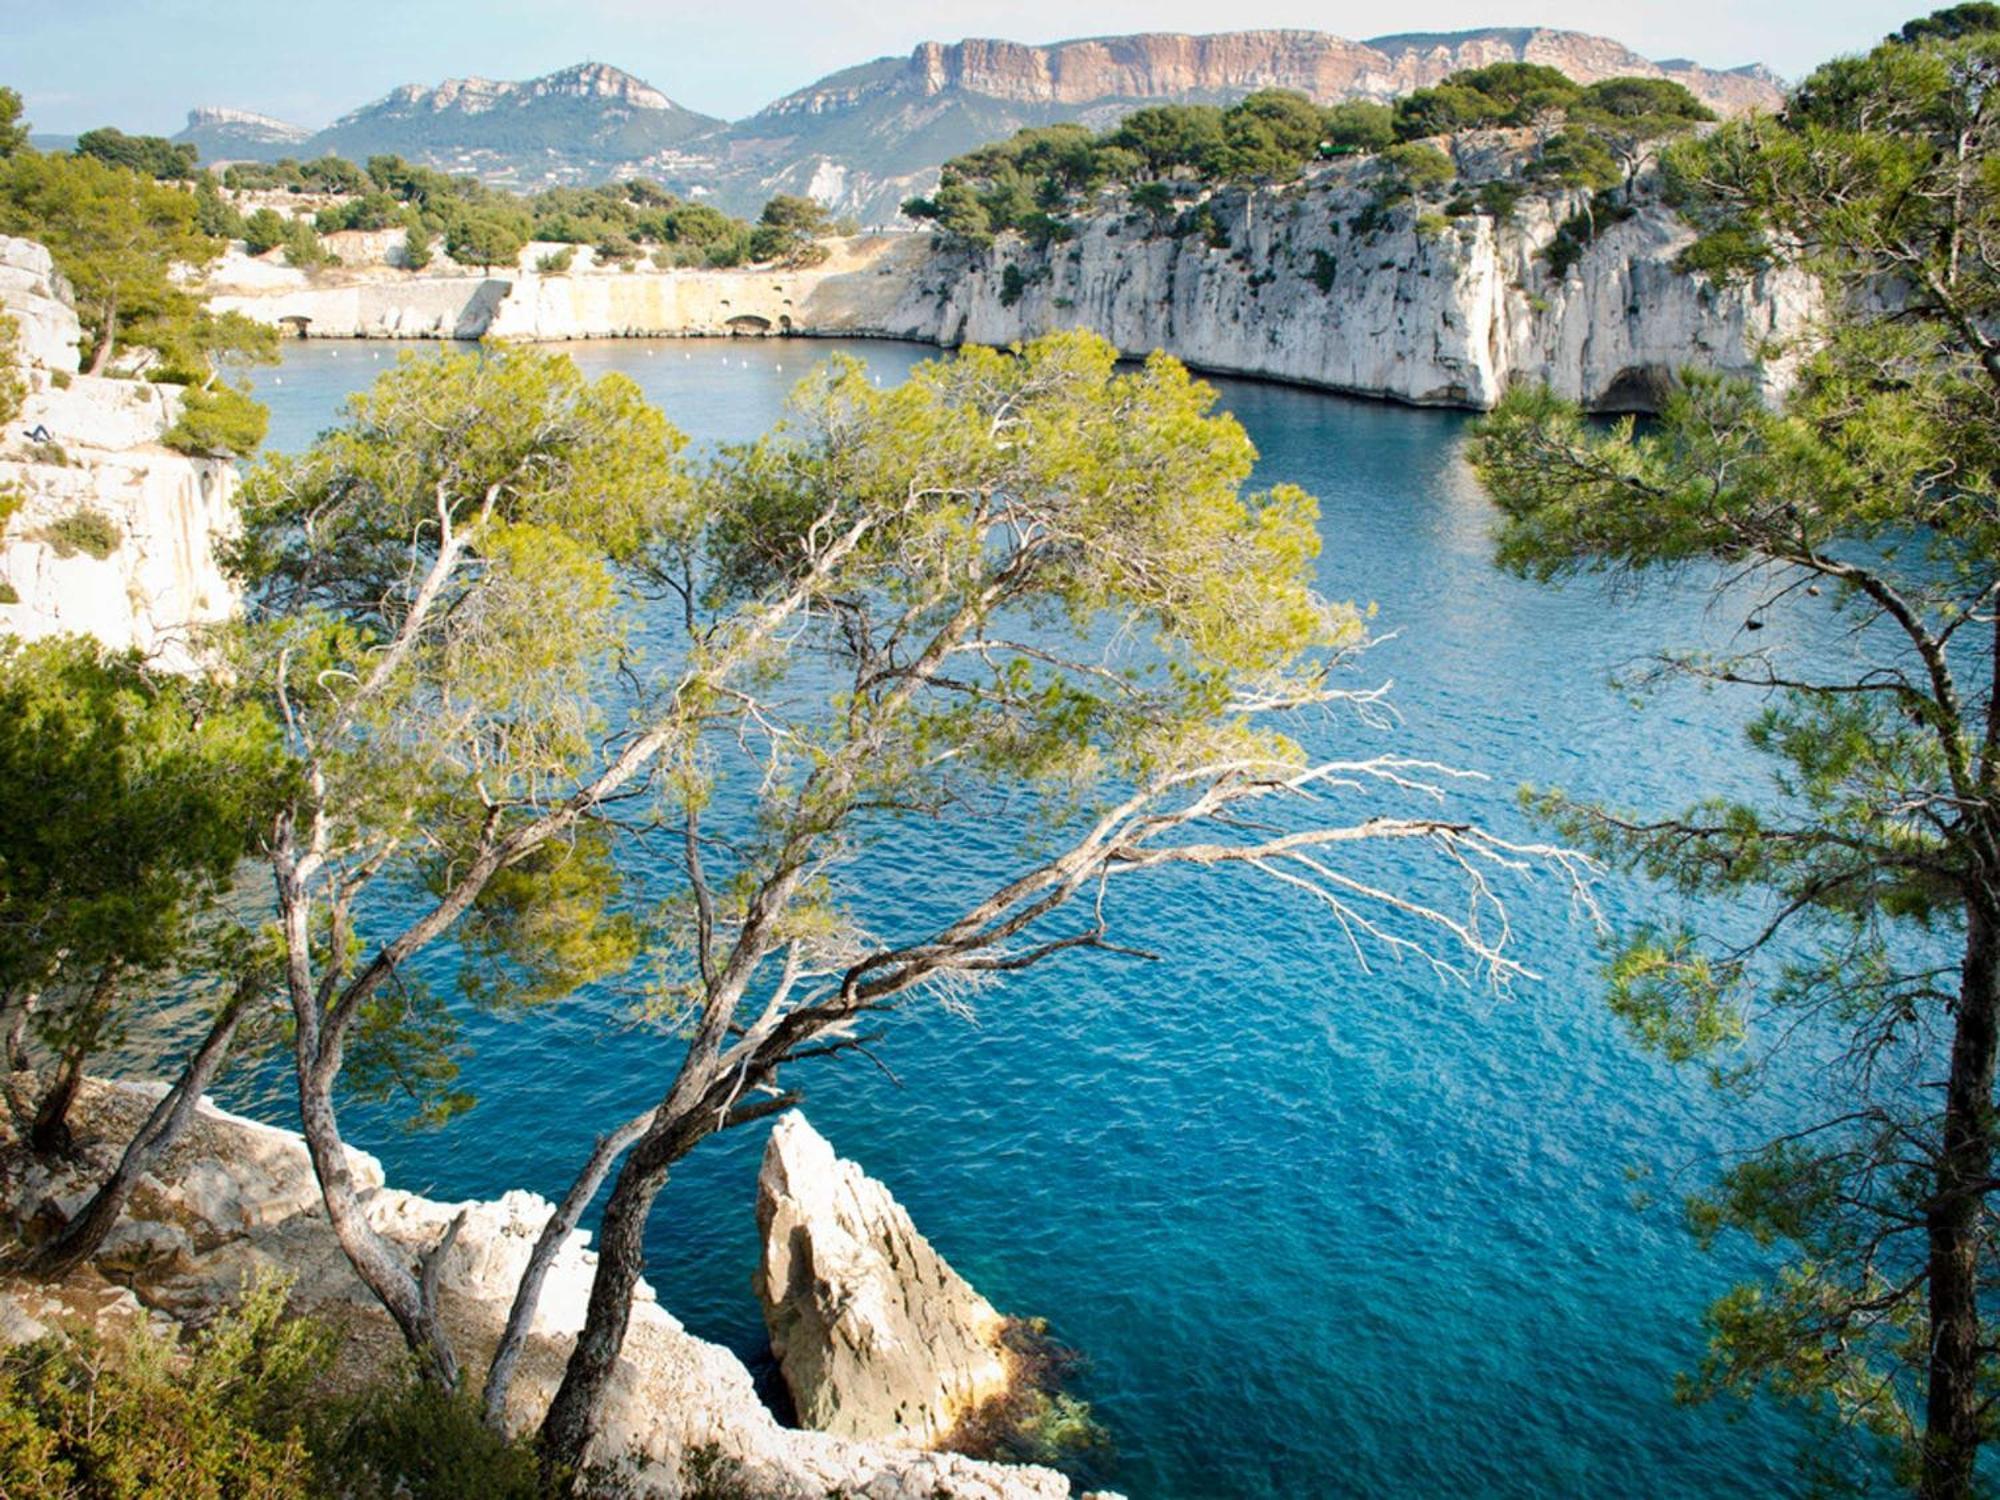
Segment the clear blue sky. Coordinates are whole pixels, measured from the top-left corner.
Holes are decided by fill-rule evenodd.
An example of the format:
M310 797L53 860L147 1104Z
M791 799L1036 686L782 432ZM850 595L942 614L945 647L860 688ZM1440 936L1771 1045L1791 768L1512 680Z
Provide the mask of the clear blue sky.
M994 35L1025 42L1150 30L1198 31L1296 26L1360 38L1395 30L1451 30L1494 25L1546 25L1609 34L1651 57L1687 56L1717 67L1763 60L1790 78L1831 54L1862 48L1928 5L1861 0L1427 0L1385 7L1376 0L1265 0L1227 6L1181 0L753 0L145 0L0 0L0 81L22 90L37 130L68 133L107 122L140 131L171 132L192 104L228 104L316 127L400 84L468 74L520 79L585 59L609 62L638 74L690 108L734 119L834 69L881 55L906 53L918 41Z

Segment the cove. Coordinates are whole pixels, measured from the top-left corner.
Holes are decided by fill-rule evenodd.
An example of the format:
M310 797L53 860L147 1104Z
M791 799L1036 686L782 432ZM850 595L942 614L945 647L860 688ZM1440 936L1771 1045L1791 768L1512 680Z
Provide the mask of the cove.
M894 1190L939 1249L999 1308L1039 1316L1089 1360L1078 1387L1116 1446L1078 1458L1078 1473L1144 1500L1237 1496L1803 1493L1790 1456L1801 1434L1778 1412L1676 1409L1671 1377L1700 1358L1699 1309L1751 1263L1694 1249L1674 1205L1728 1151L1783 1127L1783 1093L1745 1113L1637 1051L1603 1007L1589 928L1552 879L1506 891L1523 961L1541 977L1496 997L1368 950L1364 967L1335 925L1286 892L1245 879L1177 878L1135 888L1129 920L1163 962L1110 959L1047 966L985 996L974 1023L931 1009L896 1016L880 1051L894 1077L857 1062L803 1080L815 1126ZM1491 565L1491 512L1461 460L1465 419L1250 383L1215 382L1261 452L1260 482L1296 482L1321 498L1324 591L1378 606L1386 640L1365 659L1364 680L1393 679L1399 722L1377 731L1334 720L1321 746L1425 755L1485 775L1452 804L1508 837L1540 837L1513 806L1519 783L1553 784L1644 809L1756 784L1738 737L1742 704L1684 692L1636 708L1605 685L1610 674L1660 644L1720 644L1737 624L1692 582L1615 599L1586 584L1553 589L1502 576ZM480 1135L405 1133L390 1113L348 1112L349 1136L383 1157L393 1182L438 1197L561 1192L597 1131L650 1102L675 1041L626 1021L622 1001L593 996L518 1019L474 1018L465 1082L479 1095ZM752 1191L761 1130L705 1144L664 1193L649 1242L649 1275L662 1303L696 1331L757 1359L764 1334L747 1284L755 1254ZM749 437L771 425L791 385L839 343L675 340L565 345L588 374L623 370L698 444ZM378 344L311 344L256 378L278 450L300 448L396 354ZM871 878L910 897L1005 871L1010 847L928 844L921 833L872 855ZM886 384L935 351L879 342L852 348ZM1636 911L1639 892L1614 879L1600 893L1612 921ZM1397 851L1382 849L1365 874L1398 881ZM281 1113L280 1090L227 1100Z

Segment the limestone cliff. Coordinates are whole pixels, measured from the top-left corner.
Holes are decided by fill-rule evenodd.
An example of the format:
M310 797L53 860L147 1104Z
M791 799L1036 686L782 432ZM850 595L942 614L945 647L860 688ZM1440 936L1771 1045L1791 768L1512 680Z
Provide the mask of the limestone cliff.
M757 1217L764 1250L755 1279L773 1349L804 1425L838 1434L933 1447L978 1406L1006 1394L1011 1380L1001 1317L934 1249L886 1187L834 1152L800 1113L781 1118L769 1138L758 1180Z
M1788 371L1765 347L1796 332L1815 304L1811 281L1782 268L1730 288L1679 271L1673 261L1693 235L1670 211L1652 200L1599 234L1566 272L1552 273L1545 253L1581 199L1524 197L1508 218L1469 214L1448 220L1406 204L1369 225L1370 187L1353 173L1333 170L1294 190L1226 191L1209 200L1206 226L1197 231L1114 208L1083 221L1074 239L1039 250L1012 236L983 252L941 252L906 308L917 335L942 343L1005 344L1056 328L1094 328L1131 354L1161 348L1204 370L1272 378L1420 404L1489 409L1513 381L1543 383L1602 410L1649 410L1683 366L1714 368L1777 386Z
M0 1278L0 1340L31 1339L64 1313L103 1318L150 1311L197 1322L239 1296L248 1278L270 1271L292 1279L294 1305L336 1321L344 1330L343 1361L358 1376L377 1376L399 1356L400 1338L342 1256L325 1218L302 1138L204 1105L188 1135L140 1186L126 1215L93 1263L58 1286ZM715 1485L719 1463L732 1493L782 1500L821 1500L834 1493L883 1500L1063 1500L1071 1486L1050 1469L995 1464L782 1427L758 1399L748 1370L729 1351L688 1334L642 1284L594 1453L603 1462L629 1461L634 1495L672 1497L697 1493L696 1478ZM378 1160L353 1150L349 1160L371 1224L413 1256L434 1246L461 1211L465 1221L438 1270L441 1313L469 1369L483 1370L506 1319L516 1281L552 1206L529 1193L513 1192L496 1201L446 1204L387 1187ZM81 1203L158 1096L158 1089L89 1081L72 1116L80 1146L72 1159L40 1163L22 1149L5 1111L0 1111L0 1220L19 1239ZM583 1317L595 1260L580 1232L569 1239L552 1269L511 1393L508 1417L518 1427L536 1421L552 1395Z
M11 358L28 391L23 412L0 433L0 490L12 490L19 502L0 539L0 630L29 640L56 633L90 633L115 648L135 647L172 671L192 666L191 634L197 626L224 618L235 608L235 593L218 565L214 543L236 525L237 471L228 461L192 458L162 446L161 439L178 418L178 393L171 387L78 374L79 324L47 250L29 241L0 237L0 309L19 329ZM79 546L78 518L93 523Z
M269 268L217 291L216 304L318 335L341 337L494 336L542 340L620 336L837 335L1004 345L1057 328L1091 327L1134 356L1162 349L1205 371L1261 377L1415 403L1488 409L1512 381L1545 382L1600 409L1651 410L1675 372L1688 365L1718 369L1781 386L1788 364L1765 356L1802 326L1815 306L1811 280L1783 268L1730 287L1676 269L1675 258L1693 235L1667 208L1642 192L1633 215L1603 228L1565 272L1553 273L1546 253L1582 198L1525 194L1507 217L1467 213L1450 220L1412 204L1373 213L1375 183L1366 164L1336 164L1287 187L1219 192L1195 229L1189 213L1162 220L1113 198L1075 224L1074 238L1038 249L1016 235L975 251L926 235L868 235L837 244L829 262L812 270L600 271L581 253L567 275L411 276L383 267L273 285Z

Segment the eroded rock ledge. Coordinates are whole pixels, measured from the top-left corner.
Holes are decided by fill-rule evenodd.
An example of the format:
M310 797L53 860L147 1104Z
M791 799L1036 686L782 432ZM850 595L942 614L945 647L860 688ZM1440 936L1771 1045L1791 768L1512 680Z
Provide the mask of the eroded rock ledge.
M351 1271L326 1223L303 1141L295 1134L227 1113L205 1101L189 1134L135 1194L131 1208L94 1263L59 1285L0 1281L0 1340L24 1341L64 1314L103 1320L152 1314L194 1321L239 1298L246 1279L264 1271L291 1277L297 1307L338 1321L348 1333L342 1356L358 1371L380 1370L401 1354L396 1331ZM642 1286L593 1458L601 1463L636 1458L638 1493L676 1498L686 1491L691 1455L725 1463L744 1493L782 1500L1036 1500L1064 1500L1069 1482L1051 1469L983 1463L957 1455L782 1427L760 1401L745 1366L730 1351L690 1335ZM440 1268L441 1311L469 1370L482 1371L504 1323L517 1277L552 1206L535 1195L517 1191L491 1202L442 1203L385 1186L380 1162L362 1152L349 1155L373 1227L415 1255L434 1244L462 1210L465 1222ZM80 1150L77 1161L54 1169L29 1157L4 1111L0 1111L0 1213L17 1239L35 1236L43 1223L80 1205L159 1094L160 1088L87 1081L72 1117ZM556 1387L583 1316L595 1260L580 1232L568 1240L551 1272L512 1392L508 1417L518 1429L537 1421Z

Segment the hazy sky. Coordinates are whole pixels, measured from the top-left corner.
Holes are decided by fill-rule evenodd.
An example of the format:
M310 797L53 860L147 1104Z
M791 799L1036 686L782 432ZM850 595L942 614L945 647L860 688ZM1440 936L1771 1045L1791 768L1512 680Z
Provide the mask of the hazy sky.
M1608 34L1652 57L1687 56L1717 67L1763 60L1790 78L1831 54L1862 48L1930 4L1848 0L1420 0L1388 7L1375 0L1257 0L1221 6L1189 0L1021 0L999 5L968 0L290 0L0 0L0 81L22 90L37 130L68 133L103 123L168 134L192 104L228 104L315 127L402 84L470 74L521 79L584 59L609 62L634 72L694 110L736 119L834 69L885 54L905 54L917 41L992 35L1027 42L1127 32L1307 28L1360 38L1396 31L1539 24Z

